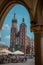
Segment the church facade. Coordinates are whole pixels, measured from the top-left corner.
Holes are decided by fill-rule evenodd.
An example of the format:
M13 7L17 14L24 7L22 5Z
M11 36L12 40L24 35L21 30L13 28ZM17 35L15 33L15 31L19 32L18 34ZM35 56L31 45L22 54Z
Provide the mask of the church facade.
M30 42L30 40L28 36L26 35L27 31L27 27L24 21L24 17L22 20L22 23L20 24L20 28L18 32L17 19L15 17L15 13L14 15L14 19L12 20L12 24L10 36L10 50L12 51L19 50L25 53L26 53L27 45L29 48ZM28 54L30 51L30 47L28 50Z
M15 3L16 5L17 3L22 5L25 6L28 11L29 13L30 11L30 17L32 22L30 22L31 24L31 32L34 32L34 38L35 52L35 65L43 65L43 1L41 0L0 0L0 32L2 30L2 26L4 21L3 21L10 10L14 5L15 7ZM1 5L2 5L2 6L1 7Z

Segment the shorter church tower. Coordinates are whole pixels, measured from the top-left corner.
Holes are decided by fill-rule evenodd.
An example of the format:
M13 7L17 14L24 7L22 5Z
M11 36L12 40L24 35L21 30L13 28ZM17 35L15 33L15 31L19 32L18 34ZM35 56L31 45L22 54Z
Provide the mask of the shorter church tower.
M24 19L23 17L22 22L20 26L20 50L24 52L25 52L25 43L26 31L26 24L24 23Z

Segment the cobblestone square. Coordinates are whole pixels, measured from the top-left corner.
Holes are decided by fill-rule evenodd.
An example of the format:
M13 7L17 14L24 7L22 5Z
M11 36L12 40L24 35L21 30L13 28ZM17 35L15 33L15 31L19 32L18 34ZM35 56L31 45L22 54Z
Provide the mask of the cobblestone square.
M13 63L1 64L0 65L35 65L35 60L33 59L28 59L27 62L23 63Z

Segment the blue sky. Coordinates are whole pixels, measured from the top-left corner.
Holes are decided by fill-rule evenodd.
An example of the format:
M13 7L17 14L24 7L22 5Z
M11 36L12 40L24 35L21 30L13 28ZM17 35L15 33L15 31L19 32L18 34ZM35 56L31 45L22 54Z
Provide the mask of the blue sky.
M5 44L9 46L10 44L10 31L12 24L12 20L14 17L14 13L16 13L16 16L18 29L19 30L20 25L22 22L22 18L26 19L25 20L25 24L27 25L27 36L33 39L34 39L34 35L30 30L30 20L31 22L29 13L25 7L19 4L18 4L15 6L10 10L5 18L2 29L2 35L1 33L2 38L1 36L1 41L5 43Z

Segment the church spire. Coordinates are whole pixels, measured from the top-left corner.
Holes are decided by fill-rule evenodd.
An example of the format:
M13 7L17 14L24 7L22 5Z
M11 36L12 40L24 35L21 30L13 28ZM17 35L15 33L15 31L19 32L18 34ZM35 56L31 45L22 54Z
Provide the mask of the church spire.
M24 18L22 19L23 21L24 24Z
M13 22L17 23L16 14L15 12L14 15L14 20L13 18L12 23L15 23Z
M16 13L14 13L14 19L16 19Z

